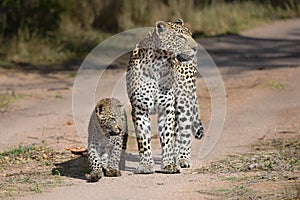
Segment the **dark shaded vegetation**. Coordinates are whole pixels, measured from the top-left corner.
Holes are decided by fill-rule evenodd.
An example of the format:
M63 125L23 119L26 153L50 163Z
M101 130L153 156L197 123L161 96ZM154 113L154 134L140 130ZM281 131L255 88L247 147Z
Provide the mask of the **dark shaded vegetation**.
M131 0L118 0L114 1L104 0L93 0L79 1L67 0L63 1L55 0L0 0L0 40L1 44L0 51L1 66L7 67L11 67L22 64L28 65L49 67L54 64L64 64L66 61L82 59L99 43L113 34L136 27L152 26L157 20L174 20L181 17L194 32L196 36L213 36L221 34L238 33L242 30L276 19L295 17L299 17L300 13L300 7L297 0L290 0L286 1L274 0L263 1L255 0L225 0L221 1L213 0L189 0L185 1L173 0L143 0L139 1Z

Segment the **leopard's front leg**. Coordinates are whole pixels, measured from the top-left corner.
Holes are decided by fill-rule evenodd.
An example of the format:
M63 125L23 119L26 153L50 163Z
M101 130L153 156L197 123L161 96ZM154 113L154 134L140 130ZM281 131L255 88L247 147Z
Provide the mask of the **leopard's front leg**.
M175 147L175 117L174 98L171 90L164 94L160 95L159 98L159 104L158 123L160 139L161 144L162 148L162 167L161 165L162 172L167 173L180 173L181 169L176 155L174 147Z
M138 145L138 149L140 157L139 165L135 171L135 173L143 174L154 173L154 161L152 156L151 143L151 136L150 121L150 117L148 112L144 109L135 108L133 107L132 115L134 124L137 141Z

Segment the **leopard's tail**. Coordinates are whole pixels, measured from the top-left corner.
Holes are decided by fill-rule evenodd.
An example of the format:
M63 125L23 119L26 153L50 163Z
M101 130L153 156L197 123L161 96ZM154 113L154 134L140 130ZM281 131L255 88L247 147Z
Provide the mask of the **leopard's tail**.
M193 131L194 137L197 139L201 139L204 135L204 129L202 123L200 119L199 119L195 121L193 125L194 130Z

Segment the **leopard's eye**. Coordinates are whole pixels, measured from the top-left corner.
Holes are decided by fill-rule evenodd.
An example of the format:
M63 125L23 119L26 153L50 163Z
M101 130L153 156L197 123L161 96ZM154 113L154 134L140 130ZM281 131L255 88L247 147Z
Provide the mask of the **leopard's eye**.
M177 24L183 25L184 23L182 19L180 18L179 18L174 22Z
M181 34L180 33L179 38L183 39L187 39Z
M114 124L116 122L116 118L112 117L111 116L110 121L112 121Z

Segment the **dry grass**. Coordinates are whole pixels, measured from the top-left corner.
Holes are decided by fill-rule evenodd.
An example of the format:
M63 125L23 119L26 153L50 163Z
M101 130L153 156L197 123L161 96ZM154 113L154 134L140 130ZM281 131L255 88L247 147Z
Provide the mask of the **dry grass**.
M17 146L19 147L0 153L0 198L6 199L10 197L22 196L27 194L40 193L48 190L51 188L63 185L69 185L73 183L70 180L66 181L64 176L80 178L84 178L84 176L88 171L86 156L76 156L66 152L55 151L46 147L36 146Z
M275 139L268 141L258 142L251 147L255 150L251 153L230 155L223 159L212 163L207 167L197 169L192 173L217 173L224 184L229 186L221 188L214 188L210 190L199 190L200 193L216 196L226 197L226 199L235 199L239 198L246 199L299 199L300 195L300 186L299 182L300 168L300 137L288 139Z
M17 100L20 99L24 98L24 95L7 94L0 94L0 114L6 112L9 108L12 103Z
M255 151L251 153L243 154L238 154L230 155L224 159L212 163L209 167L198 169L198 172L207 172L230 173L238 172L257 171L275 171L280 172L280 178L287 178L283 172L291 172L300 170L300 138L294 138L292 139L274 139L270 141L265 142L261 142L255 145Z

